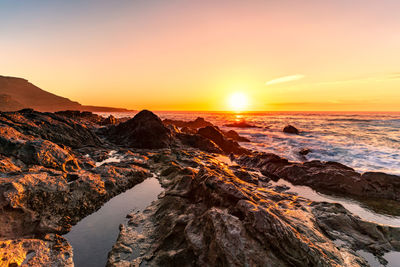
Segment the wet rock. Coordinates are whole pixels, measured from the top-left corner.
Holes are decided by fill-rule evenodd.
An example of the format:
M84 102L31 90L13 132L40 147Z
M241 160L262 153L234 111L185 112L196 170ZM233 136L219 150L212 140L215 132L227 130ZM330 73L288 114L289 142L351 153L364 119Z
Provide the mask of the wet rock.
M12 128L21 134L32 137L50 141L61 146L68 146L74 148L78 148L88 146L97 146L102 144L99 138L95 135L93 131L80 123L62 116L51 113L43 113L34 111L30 109L25 109L17 112L0 112L0 125L4 127L8 127Z
M0 260L2 266L74 266L73 261L73 255L72 248L63 237L56 235L46 235L45 240L35 239L5 240L0 241Z
M215 153L223 153L223 152L214 142L203 136L198 134L181 134L177 135L177 137L184 145L199 149L206 152Z
M223 131L221 130L216 126L200 117L193 121L188 121L174 120L166 119L162 122L168 127L170 126L181 127L181 131L182 133L191 134L195 134L197 133L196 129L208 127L207 126L213 127L217 129L223 133L224 137L240 142L249 142L250 140L246 138L241 136L236 132L232 130L227 131Z
M383 227L373 223L363 221L349 212L338 204L313 202L291 194L286 194L243 181L243 170L235 173L212 159L206 161L200 153L192 152L192 160L202 159L200 171L189 174L174 169L164 195L143 212L131 214L128 224L123 226L117 241L109 255L108 266L127 266L131 265L168 266L172 264L184 266L264 266L266 263L271 266L367 266L367 262L355 252L361 248L377 255L386 251L394 250L399 251L399 228ZM347 246L338 245L333 241L341 239Z
M284 127L283 132L291 134L295 134L297 135L299 134L299 130L293 126L292 125L288 125Z
M307 155L312 152L312 150L307 148L302 148L298 153L303 156Z
M19 166L11 160L11 159L0 154L0 173L9 173L11 174L16 173L21 171L21 167Z
M181 129L180 131L179 128L172 124L168 124L170 125L166 125L166 128L170 130L173 136L174 135L181 133Z
M224 125L227 127L246 128L260 128L259 126L253 125L248 123L243 120L238 122L234 122Z
M228 130L230 131L225 131L223 132L225 136L225 137L230 138L233 140L237 141L238 142L250 142L250 140L248 138L240 136L238 133L233 130Z
M83 111L83 112L76 110L66 110L64 111L58 111L54 113L56 114L65 117L81 121L83 120L92 122L93 123L99 124L104 118L96 114L91 113L93 112Z
M186 127L182 127L181 130L182 133L191 134L196 134L197 131L193 128Z
M9 157L11 156L22 161L26 164L34 165L38 165L51 168L60 169L64 171L69 170L76 170L80 168L75 157L67 150L47 140L36 139L31 136L27 136L23 134L11 127L0 125L0 153Z
M118 121L113 115L112 115L108 116L109 117L103 119L100 123L102 125L115 125L119 122Z
M400 201L400 177L381 173L368 173L362 174L358 173L353 169L339 163L331 162L312 161L301 163L290 162L285 159L273 154L263 153L259 153L251 156L243 156L236 161L241 165L258 168L265 176L272 175L284 179L296 185L306 185L322 193L334 193L349 196L357 197L380 198Z
M0 238L14 238L26 236L39 235L46 233L65 233L75 223L98 208L110 198L143 181L150 174L147 170L132 164L127 164L123 166L102 165L89 172L85 170L66 173L42 167L36 167L13 174L0 174L0 195L2 196L0 204Z
M224 134L216 127L212 126L208 126L204 128L200 128L197 133L209 139L219 146L226 154L234 153L235 154L249 154L250 152L246 149L242 147L235 141L225 138Z
M204 118L199 117L192 121L187 121L175 120L167 119L163 120L163 123L166 125L174 125L177 127L184 127L194 129L202 128L208 126L213 126L213 124L212 123L205 120Z
M237 170L233 170L234 175L238 178L246 182L256 184L254 185L258 185L258 177L243 169L235 169Z
M144 110L135 115L135 117L110 129L108 135L111 140L117 144L135 148L144 148L153 149L169 147L173 141L170 130L164 126L161 120L153 113L147 110Z
M55 112L55 114L75 120L81 123L84 123L91 126L96 125L114 125L116 124L120 121L117 119L112 115L110 115L106 118L88 111L68 110L64 111L59 111Z

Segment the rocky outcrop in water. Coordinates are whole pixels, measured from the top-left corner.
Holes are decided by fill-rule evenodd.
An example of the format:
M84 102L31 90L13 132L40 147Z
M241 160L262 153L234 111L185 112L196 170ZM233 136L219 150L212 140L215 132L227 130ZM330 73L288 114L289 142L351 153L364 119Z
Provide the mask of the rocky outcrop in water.
M338 204L314 202L289 193L280 193L267 183L268 177L253 175L252 182L247 182L234 174L249 171L238 167L228 167L208 156L197 152L181 152L175 154L164 155L164 165L170 161L170 165L161 174L160 181L166 190L160 199L143 212L135 212L128 215L129 220L127 225L121 225L119 238L109 255L108 266L171 266L175 265L184 266L367 266L366 261L357 254L355 250L362 249L378 255L385 251L400 250L400 229L363 221L350 213ZM158 162L159 169L163 166Z
M175 120L167 119L163 120L163 123L167 125L174 125L181 128L185 127L189 128L194 129L202 128L208 126L213 126L213 124L212 123L205 120L204 118L198 117L193 121L189 121Z
M376 198L400 201L400 176L374 172L368 172L361 174L351 168L339 163L333 162L310 161L302 163L291 162L274 154L262 153L255 154L241 157L236 161L241 165L259 169L265 176L282 178L296 185L306 185L318 191L325 193L333 193L350 196Z
M199 149L203 151L213 153L217 153L221 154L224 153L218 145L216 144L211 140L199 134L178 134L177 137L182 143L183 145L188 146Z
M174 120L166 119L162 121L166 125L173 125L180 128L181 132L188 134L196 134L200 128L205 128L209 126L215 128L222 133L225 138L228 138L238 142L250 142L250 140L244 137L240 136L237 132L233 130L225 131L220 129L216 126L200 117L199 117L192 121L188 121Z
M131 119L114 127L109 130L108 137L114 142L119 145L135 148L143 148L152 149L169 147L173 141L170 130L164 126L160 118L153 113L147 110L143 110L137 114Z
M230 131L223 131L225 137L229 138L238 142L249 142L251 141L247 138L239 135L236 131L232 130L228 130Z
M291 134L295 134L298 135L300 133L298 129L291 125L288 125L284 127L283 132Z
M224 152L227 154L233 153L234 154L250 154L250 151L240 146L237 142L227 138L224 135L217 127L211 126L206 126L208 127L201 128L198 130L198 134L204 137L209 139L219 146L222 150Z
M226 124L224 125L227 127L244 128L261 128L258 126L250 124L243 120L242 121L234 122Z

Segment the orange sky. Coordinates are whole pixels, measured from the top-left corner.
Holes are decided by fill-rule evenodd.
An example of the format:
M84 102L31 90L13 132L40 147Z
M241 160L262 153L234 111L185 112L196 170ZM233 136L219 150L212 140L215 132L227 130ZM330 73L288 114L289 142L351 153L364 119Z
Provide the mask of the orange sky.
M400 36L399 1L392 0L372 1L353 0L323 1L312 0L287 1L126 1L33 1L29 3L8 0L0 2L0 75L23 77L45 90L70 98L84 104L123 107L132 109L173 110L228 110L228 98L232 93L241 92L246 94L249 102L248 110L355 110L400 111Z

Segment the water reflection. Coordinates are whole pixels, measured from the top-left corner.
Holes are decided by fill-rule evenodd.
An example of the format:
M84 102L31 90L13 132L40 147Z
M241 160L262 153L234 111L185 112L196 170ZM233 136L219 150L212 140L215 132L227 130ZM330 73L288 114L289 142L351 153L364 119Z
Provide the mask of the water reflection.
M286 192L291 192L295 193L300 196L314 201L323 202L339 203L345 207L348 210L354 214L365 220L381 224L389 225L393 226L400 227L400 216L392 216L378 213L375 211L367 208L361 203L357 201L352 199L348 199L341 197L322 194L306 186L300 186L294 185L287 181L281 179L277 182L270 181L272 186L285 186L289 188ZM385 203L385 200L380 200Z
M107 256L116 240L119 233L119 225L125 222L125 216L133 210L142 210L148 206L154 200L156 200L158 195L162 190L161 186L156 178L149 178L131 189L113 198L102 206L99 210L83 219L76 225L72 227L71 231L64 236L73 247L74 259L75 266L80 267L88 267L105 266L107 261Z

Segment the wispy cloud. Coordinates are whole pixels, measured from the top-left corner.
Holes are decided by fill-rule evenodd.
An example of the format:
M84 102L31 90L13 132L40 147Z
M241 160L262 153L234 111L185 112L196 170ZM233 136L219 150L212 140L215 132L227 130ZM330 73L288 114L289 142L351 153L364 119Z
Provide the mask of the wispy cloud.
M396 72L398 73L392 73L388 75L388 79L400 79L400 72Z
M285 76L273 79L266 82L265 85L268 86L270 85L282 83L289 82L297 80L299 80L305 77L304 75L300 74L297 74L293 75Z

